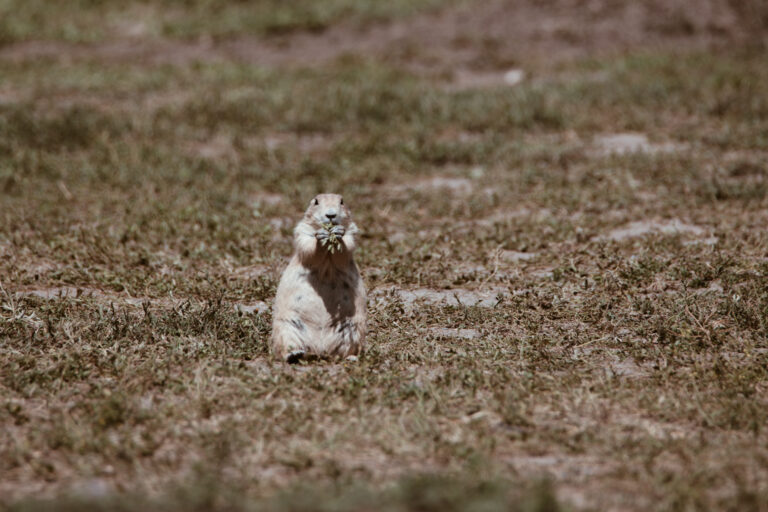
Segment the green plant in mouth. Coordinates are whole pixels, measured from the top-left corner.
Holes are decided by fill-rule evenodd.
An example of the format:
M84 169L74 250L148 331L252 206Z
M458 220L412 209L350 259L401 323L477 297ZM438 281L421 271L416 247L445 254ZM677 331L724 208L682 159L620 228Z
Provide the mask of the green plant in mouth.
M341 237L332 231L333 225L332 223L325 223L321 226L328 232L328 237L322 240L321 244L332 254L341 250Z

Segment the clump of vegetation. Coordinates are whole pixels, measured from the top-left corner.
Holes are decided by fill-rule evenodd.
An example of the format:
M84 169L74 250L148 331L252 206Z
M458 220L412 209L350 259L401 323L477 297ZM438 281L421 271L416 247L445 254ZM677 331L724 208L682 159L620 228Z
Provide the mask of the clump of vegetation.
M321 226L328 232L328 236L322 240L321 244L332 254L339 251L342 243L341 237L332 231L334 225L330 223L326 223Z

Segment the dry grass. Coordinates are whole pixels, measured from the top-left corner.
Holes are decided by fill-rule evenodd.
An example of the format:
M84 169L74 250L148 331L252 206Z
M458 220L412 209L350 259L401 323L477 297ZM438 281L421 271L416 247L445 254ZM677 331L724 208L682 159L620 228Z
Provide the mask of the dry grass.
M768 138L768 73L762 53L735 49L709 54L675 55L658 50L551 65L521 63L533 76L515 87L487 84L457 91L440 76L420 76L373 58L349 57L310 69L266 68L216 59L168 64L34 58L0 62L0 277L0 509L72 509L495 510L768 510ZM342 192L363 232L358 260L370 291L370 349L359 362L287 366L269 358L270 305L280 271L290 252L290 232L307 197L322 191ZM644 134L643 138L609 137L621 133Z

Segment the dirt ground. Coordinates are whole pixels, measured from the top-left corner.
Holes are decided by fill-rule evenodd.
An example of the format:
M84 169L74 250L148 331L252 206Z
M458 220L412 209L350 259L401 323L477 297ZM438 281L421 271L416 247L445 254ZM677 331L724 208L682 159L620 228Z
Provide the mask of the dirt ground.
M16 1L0 6L0 345L0 510L715 510L768 510L768 65L768 8L758 1L554 0L421 1L413 3L333 0L284 6L267 0L250 4L222 1L174 3L77 2L77 8ZM357 258L369 291L369 348L360 361L287 365L272 359L267 346L275 287L291 250L291 231L309 198L324 190L342 192L363 232Z

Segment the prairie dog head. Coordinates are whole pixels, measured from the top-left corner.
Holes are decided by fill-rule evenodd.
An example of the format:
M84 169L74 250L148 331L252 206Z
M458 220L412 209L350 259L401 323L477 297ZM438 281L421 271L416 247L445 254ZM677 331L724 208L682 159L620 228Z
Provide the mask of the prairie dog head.
M339 225L348 228L352 222L350 212L345 204L341 195L335 194L319 194L312 199L305 213L303 221L309 224L315 229L320 229L325 224Z

